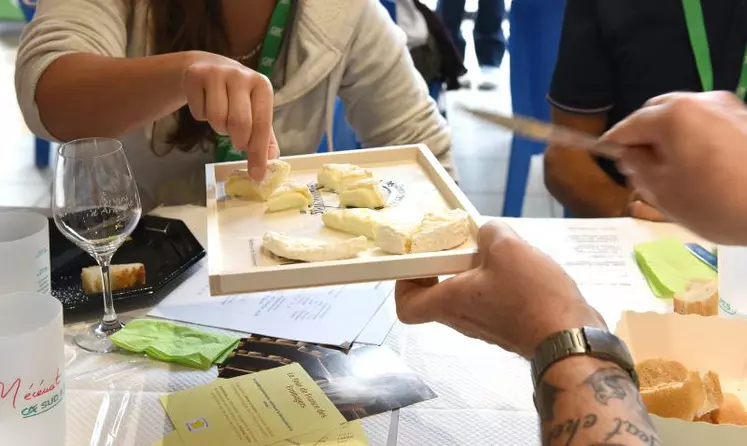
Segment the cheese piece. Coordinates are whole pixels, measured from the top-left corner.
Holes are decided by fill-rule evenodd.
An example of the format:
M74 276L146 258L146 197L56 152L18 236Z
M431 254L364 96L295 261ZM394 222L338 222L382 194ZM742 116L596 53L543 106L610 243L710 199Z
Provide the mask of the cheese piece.
M358 236L364 236L371 240L375 239L375 229L378 224L384 220L384 217L379 213L373 210L364 208L352 209L328 210L322 216L322 221L326 227L338 231Z
M697 314L703 316L717 316L719 313L719 302L718 285L716 280L702 279L694 279L687 283L685 290L675 295L673 299L673 304L674 312L680 314Z
M451 249L461 245L468 239L470 232L470 227L468 215L464 210L456 209L447 212L439 213L429 213L425 215L419 227L412 236L411 253L433 252Z
M375 240L378 247L389 254L399 254L433 252L451 249L462 244L468 239L470 232L470 226L467 212L458 209L445 212L426 214L419 224L411 225L382 222L375 229Z
M356 182L361 180L374 178L373 172L367 169L351 164L339 164L332 163L328 164L324 164L318 173L317 178L318 183L325 188L334 191L342 191L347 184Z
M410 252L412 242L411 238L418 224L386 224L379 224L375 229L375 239L376 245L383 251L392 254L406 254Z
M229 177L225 185L225 192L227 196L243 199L265 201L274 190L281 184L285 182L291 170L291 166L287 162L276 159L268 161L265 177L259 182L250 177L246 169L233 172Z
M339 195L339 200L340 206L348 207L378 209L386 206L386 192L377 179L365 179L350 183L345 184Z
M362 236L348 239L343 241L331 242L326 242L310 239L292 237L272 231L267 231L263 237L263 247L273 254L277 256L289 259L310 262L338 260L349 259L355 257L361 252L368 248L367 239Z
M300 183L290 182L286 182L277 187L270 195L267 200L266 204L268 212L276 212L291 209L300 209L305 208L311 205L313 201L313 197L307 185Z

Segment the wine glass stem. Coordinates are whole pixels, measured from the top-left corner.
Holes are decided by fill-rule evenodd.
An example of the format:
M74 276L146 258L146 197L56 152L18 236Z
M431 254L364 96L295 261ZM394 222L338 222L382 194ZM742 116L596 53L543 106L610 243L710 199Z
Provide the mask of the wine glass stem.
M110 261L105 259L100 262L100 266L102 278L104 306L103 324L105 328L118 325L118 318L114 309L111 284L110 279Z

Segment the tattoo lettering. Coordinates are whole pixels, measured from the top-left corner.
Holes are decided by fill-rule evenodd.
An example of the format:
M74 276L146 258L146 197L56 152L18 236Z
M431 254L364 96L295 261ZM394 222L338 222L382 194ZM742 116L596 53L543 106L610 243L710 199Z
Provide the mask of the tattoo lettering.
M563 389L554 386L544 381L540 385L537 391L537 408L542 422L548 422L554 420L554 408L556 400L559 394L563 392Z
M637 388L635 393L636 399L636 411L641 419L644 423L646 428L647 428L653 432L656 432L656 429L651 419L646 406L641 397L640 393Z
M581 419L579 418L572 418L565 421L552 427L547 434L547 438L544 444L550 444L551 441L567 437L565 444L570 446L578 431L585 429L589 429L596 425L597 421L597 414L588 414Z
M624 386L632 383L630 376L618 367L606 367L598 370L589 376L583 383L590 387L594 393L595 398L601 405L607 405L610 400L614 399L625 400L627 393Z
M619 418L614 419L615 428L606 435L605 441L609 441L615 437L624 436L631 436L637 438L642 444L652 446L661 445L661 442L655 432L646 432L635 424L627 420L623 420Z

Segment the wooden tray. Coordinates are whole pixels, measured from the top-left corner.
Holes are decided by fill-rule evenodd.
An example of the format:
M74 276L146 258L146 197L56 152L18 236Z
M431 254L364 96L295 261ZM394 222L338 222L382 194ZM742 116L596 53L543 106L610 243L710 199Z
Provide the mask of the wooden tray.
M284 263L265 254L261 247L261 239L266 231L271 230L295 236L327 240L338 240L353 237L324 227L320 217L325 208L333 208L338 205L335 194L320 192L311 211L295 210L266 214L264 203L227 198L223 191L224 182L234 170L247 168L244 161L212 164L206 165L208 262L211 294L218 295L281 289L445 275L465 271L472 266L476 248L479 213L425 145L403 146L285 157L281 158L292 166L290 180L315 185L318 170L326 163L352 163L372 170L390 192L388 206L380 212L393 214L396 218L420 219L425 212L459 208L468 212L472 225L472 236L460 247L442 252L399 255L389 255L382 252L370 241L371 249L350 260L304 263Z

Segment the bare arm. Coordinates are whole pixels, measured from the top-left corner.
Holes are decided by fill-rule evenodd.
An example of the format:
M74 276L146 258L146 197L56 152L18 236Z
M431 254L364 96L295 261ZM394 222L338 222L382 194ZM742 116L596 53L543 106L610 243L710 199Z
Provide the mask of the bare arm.
M347 118L365 147L425 143L448 171L454 175L450 152L451 134L435 103L429 96L427 85L415 68L406 45L405 34L392 21L383 7L377 0L365 0L365 6L353 37L339 94L345 106Z
M545 184L552 195L576 216L581 217L618 217L624 215L630 193L628 189L615 183L596 163L592 156L584 151L573 148L551 145L547 150L545 156ZM552 118L554 123L592 134L600 135L606 130L606 118L604 114L584 115L572 114L553 107Z
M41 76L36 91L36 101L41 119L48 131L59 140L68 140L85 137L98 136L115 137L175 111L187 102L182 87L182 79L185 69L195 57L195 52L179 53L131 59L111 57L87 53L77 53L65 55L53 62Z
M637 389L629 375L615 364L584 356L567 358L552 366L545 375L537 390L537 408L540 414L543 445L587 446L662 445Z

